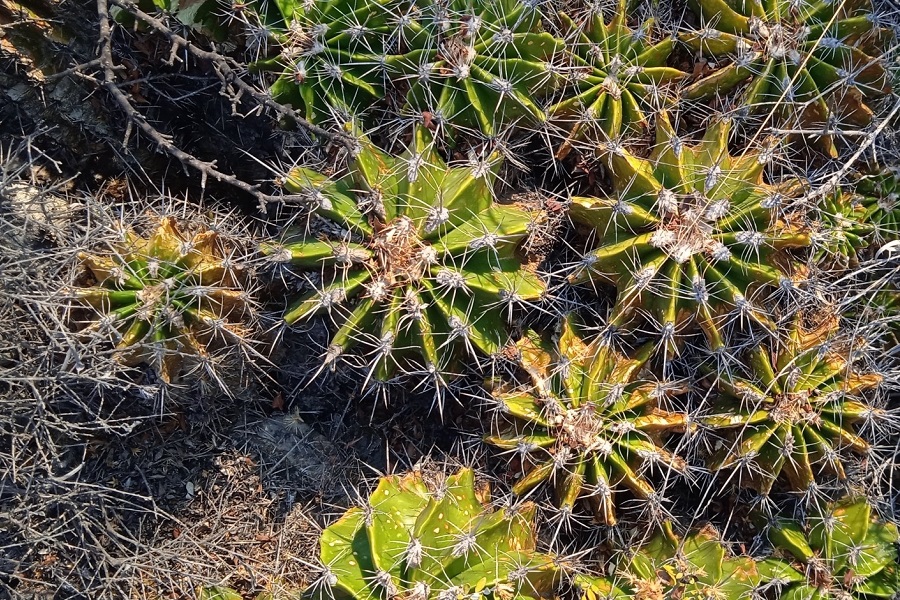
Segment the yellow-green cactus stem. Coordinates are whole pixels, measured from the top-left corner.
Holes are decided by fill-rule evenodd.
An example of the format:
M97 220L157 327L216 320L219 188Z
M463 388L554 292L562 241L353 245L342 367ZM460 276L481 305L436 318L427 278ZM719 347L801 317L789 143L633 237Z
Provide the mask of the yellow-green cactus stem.
M485 160L462 166L447 166L435 150L429 130L419 126L406 152L399 156L387 155L365 139L346 176L333 180L307 169L293 169L284 186L295 193L308 195L320 220L319 234L263 246L262 250L271 260L290 264L317 279L311 290L288 307L284 319L291 324L325 311L338 325L324 359L327 365L361 341L367 349L372 376L379 381L389 380L402 368L413 368L440 378L451 373L456 357L472 355L476 349L490 356L499 353L508 342L507 324L512 307L540 298L546 289L543 280L520 264L516 251L538 215L532 211L493 202L493 186L501 160L496 154Z
M481 598L485 600L530 599L537 600L552 596L559 577L554 557L536 551L535 506L530 503L494 511L488 508L489 492L476 489L472 470L464 469L451 476L437 489L430 489L420 473L383 477L364 506L351 508L336 522L324 530L320 539L320 560L324 569L323 577L305 593L306 597L320 599L344 598L356 600L372 600L376 598L406 598L410 600Z
M781 598L788 600L827 600L831 598L858 600L893 599L900 588L900 565L898 561L897 545L900 541L896 525L879 519L865 499L847 498L815 510L807 519L805 525L780 518L768 530L769 540L784 559L797 563L794 574L782 570L784 584L781 589Z
M734 556L730 554L715 531L708 527L680 539L670 534L659 533L635 551L626 553L616 564L614 574L605 576L577 575L574 581L580 600L657 600L680 598L688 600L720 599L725 600L751 600L767 596L758 594L772 579L770 573L774 570L768 565L763 565L746 556Z
M615 13L609 22L605 24L600 4L596 5L576 19L563 12L558 14L571 65L566 70L566 77L561 86L561 99L547 109L550 122L565 128L567 134L557 153L557 158L564 158L580 140L592 146L598 141L617 139L621 135L642 133L648 126L645 109L655 107L662 95L661 89L664 84L686 77L685 73L665 65L676 41L671 37L654 43L653 19L647 19L634 31L627 24L627 0L619 0Z
M703 424L724 434L720 449L709 457L708 465L712 472L743 467L742 483L767 494L781 476L792 490L806 490L826 472L845 478L844 461L848 452L866 454L871 448L870 442L857 433L855 425L868 418L877 418L877 409L871 406L864 394L881 383L882 377L878 373L858 371L848 360L851 349L837 339L838 318L826 310L812 318L812 327L803 323L808 313L799 313L786 333L770 343L757 345L746 353L746 373L724 371L714 375L719 396L714 402L710 414L700 419Z
M687 425L687 415L666 410L660 406L668 399L685 391L684 386L658 381L649 375L647 363L653 352L653 344L644 345L631 355L623 355L598 339L589 343L583 340L572 316L564 320L555 344L530 331L518 344L522 363L533 379L533 386L526 391L493 390L493 398L499 409L498 433L485 437L487 443L517 454L526 468L525 475L512 487L515 494L525 494L543 482L554 482L557 503L564 511L571 511L579 498L585 498L598 521L611 525L616 522L615 494L626 489L639 499L649 499L657 492L645 475L645 467L653 464L678 472L685 470L685 461L662 447L662 437L668 432L683 431Z
M890 80L880 59L893 38L891 30L877 27L871 0L849 0L840 2L812 0L799 3L792 0L690 0L689 4L706 25L699 31L683 34L682 39L702 54L731 59L728 63L684 89L683 96L694 100L725 93L748 81L735 105L766 115L773 112L780 122L771 124L809 130L826 152L837 156L831 134L816 135L812 130L834 127L836 120L859 126L866 126L873 118L870 100L891 92Z
M419 48L388 59L398 78L409 85L407 100L409 107L417 113L428 113L430 122L437 126L449 126L451 136L455 130L478 131L487 136L495 136L507 125L518 123L533 125L547 120L540 99L555 87L560 75L554 60L563 47L562 41L543 31L538 3L512 0L427 0L411 16L415 27L424 30L426 42Z
M768 153L745 152L737 158L730 155L727 145L731 122L724 119L711 124L700 142L692 145L680 139L665 113L658 114L656 141L649 158L640 158L616 144L606 144L602 151L609 164L615 189L614 196L601 198L573 197L569 215L576 224L593 231L596 247L585 252L568 277L569 283L608 282L617 286L617 299L609 323L620 328L637 312L648 316L659 331L668 350L676 352L675 334L683 325L698 321L713 345L720 348L719 315L733 312L772 327L760 300L770 288L793 284L789 270L791 261L786 249L808 246L811 240L804 228L804 216L791 207L791 196L798 188L792 181L781 185L767 184L763 178Z
M181 228L174 217L162 217L156 228L146 238L129 229L107 249L80 253L78 257L84 271L71 291L75 299L91 308L89 330L112 334L121 361L129 366L148 361L153 362L165 382L177 381L185 355L207 356L211 350L234 344L236 338L245 338L249 332L248 320L253 308L243 286L246 272L234 259L234 249L214 231L196 227L191 231Z

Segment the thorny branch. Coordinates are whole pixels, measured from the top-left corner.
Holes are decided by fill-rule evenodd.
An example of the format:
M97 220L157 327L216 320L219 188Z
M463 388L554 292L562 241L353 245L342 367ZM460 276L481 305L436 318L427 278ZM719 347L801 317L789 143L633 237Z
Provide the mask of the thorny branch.
M259 185L252 185L233 175L221 172L217 167L216 161L203 161L176 146L169 138L150 125L141 113L134 108L129 99L116 83L116 71L121 68L115 64L112 54L112 40L111 21L108 0L97 0L97 9L100 21L100 54L99 63L104 75L103 85L123 111L131 124L136 124L145 135L166 152L187 167L193 168L201 173L201 187L205 189L208 178L228 184L245 192L257 199L261 212L265 211L268 204L305 200L305 196L287 195L275 196L262 192ZM160 21L142 11L134 4L126 0L113 0L114 4L131 13L169 39L172 44L172 58L181 47L187 50L198 59L210 62L222 82L224 94L230 97L235 107L245 95L252 97L257 103L273 110L280 115L291 119L314 135L328 139L352 150L356 142L346 134L331 132L310 123L294 110L279 103L255 89L241 79L227 59L220 54L198 48L189 41L173 32Z

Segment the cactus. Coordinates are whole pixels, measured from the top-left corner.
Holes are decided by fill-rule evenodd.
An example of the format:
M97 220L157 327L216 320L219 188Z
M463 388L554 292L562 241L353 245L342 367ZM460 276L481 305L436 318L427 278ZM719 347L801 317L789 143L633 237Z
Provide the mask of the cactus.
M891 242L900 239L900 180L900 171L895 168L886 168L872 173L858 176L854 184L855 193L862 198L858 201L865 209L865 221L871 224L872 232L872 243L880 244L886 242Z
M896 544L900 542L896 524L879 520L865 499L844 499L814 512L807 520L806 528L790 520L778 519L768 531L769 541L788 559L793 558L801 563L800 572L793 573L783 570L785 586L780 597L789 599L825 600L829 598L856 600L892 599L900 588L900 569Z
M656 143L649 158L639 158L615 144L605 145L615 188L614 198L573 198L569 216L577 224L592 230L599 244L586 252L567 278L573 285L590 280L617 284L617 300L609 321L615 328L624 325L635 311L646 313L656 324L669 351L676 352L675 333L694 319L703 328L714 347L723 347L717 317L732 310L772 328L759 299L766 287L791 285L789 256L782 250L810 245L810 238L804 227L804 216L790 206L790 198L798 186L790 182L773 186L762 181L767 153L748 152L733 158L726 149L731 122L724 120L711 124L699 144L691 146L679 139L665 112L657 117Z
M388 59L400 78L409 82L408 105L418 113L428 113L430 122L437 126L451 125L450 134L456 129L479 131L489 137L496 136L501 128L515 122L540 123L547 120L538 100L556 85L559 75L554 63L556 54L562 49L562 42L541 29L541 16L536 3L516 0L427 0L410 26L421 30L421 47L402 55Z
M621 557L612 576L577 575L574 581L581 600L628 600L634 598L650 600L661 600L665 598L681 598L688 600L722 599L727 600L753 600L761 597L757 592L771 580L767 575L773 570L769 564L763 565L746 556L731 556L713 529L707 527L680 540L671 533L658 533L631 555Z
M399 157L389 156L364 139L347 176L333 181L308 169L294 169L284 185L293 192L309 195L320 218L320 234L280 244L266 244L261 250L274 261L291 264L312 274L319 281L286 311L285 320L291 324L325 310L340 323L326 354L325 364L331 364L360 340L367 340L373 355L370 374L380 381L392 379L402 361L420 355L419 368L443 381L460 352L471 355L477 349L491 356L501 351L507 342L506 322L514 305L539 298L545 291L543 280L520 264L515 252L537 214L511 205L494 204L491 191L501 162L497 155L466 166L448 167L435 151L429 131L417 126L411 146Z
M749 351L746 362L749 371L747 375L725 372L718 374L714 384L720 395L713 408L713 414L700 418L707 427L728 432L723 447L709 458L708 465L713 471L749 465L748 484L767 494L776 480L783 474L792 489L806 490L817 481L817 474L826 471L844 479L843 457L849 449L863 455L871 449L870 443L856 432L854 424L867 419L877 419L880 411L871 406L861 394L881 384L881 376L871 372L858 372L850 362L854 348L833 335L838 331L838 318L826 310L823 314L811 316L804 312L798 313L785 335L765 346L757 345ZM805 319L813 321L811 327L803 323Z
M251 66L256 70L275 71L281 74L269 90L276 100L294 105L312 122L322 122L334 113L349 113L358 116L367 108L384 98L389 74L385 56L394 51L404 30L399 15L393 15L391 11L399 9L392 0L345 0L269 2L258 0L248 18L258 18L261 35L273 37L281 51L278 56L258 61Z
M403 597L418 600L431 598L452 599L479 597L488 600L515 598L537 599L548 596L557 584L558 570L552 556L535 552L534 505L529 503L493 511L486 507L489 491L476 490L473 472L468 468L448 477L440 489L430 491L419 472L382 478L365 506L351 508L336 522L323 531L320 541L320 559L325 571L319 582L308 590L308 596L318 599L344 597L360 600Z
M892 36L891 30L877 27L870 0L856 0L838 3L822 0L799 3L789 0L772 0L765 2L710 0L689 0L693 9L709 26L681 37L695 50L717 57L732 57L731 62L683 89L683 97L691 99L701 99L729 91L744 82L750 81L735 104L766 115L775 109L778 117L793 127L797 124L807 130L834 127L833 112L837 112L837 118L863 127L874 118L867 101L890 92L890 81L880 59ZM834 157L836 152L831 135L823 134L819 139L820 146Z
M81 323L83 333L97 333L111 336L116 346L118 358L127 366L150 360L166 383L177 381L186 357L192 355L204 362L215 351L226 351L245 344L251 337L255 309L252 299L245 291L247 272L237 259L238 249L231 241L205 226L192 223L179 223L173 216L160 217L156 228L145 237L127 228L108 249L78 253L83 272L70 291L72 297L87 308L87 324Z
M519 453L530 469L513 487L514 494L524 494L542 482L555 481L557 502L566 511L571 511L579 498L585 497L599 522L615 524L614 493L626 487L636 497L647 500L657 493L645 476L645 469L654 464L680 471L686 469L685 460L663 449L660 437L666 432L685 429L688 415L665 411L656 405L685 390L680 386L656 381L648 377L646 366L654 348L652 343L639 348L632 357L624 356L599 340L588 344L583 340L572 316L564 320L556 344L551 344L532 331L519 342L520 359L535 383L529 392L494 390L494 398L501 416L500 433L485 437L488 444Z
M685 73L665 65L675 40L670 38L653 44L653 19L645 20L636 31L627 26L627 0L619 0L613 17L608 24L604 22L600 4L594 4L584 16L577 21L565 13L559 13L572 67L561 87L562 100L552 105L547 111L552 123L558 123L566 129L568 135L557 152L557 158L563 159L578 141L615 140L622 134L641 133L648 125L644 110L659 94L661 85L685 77Z

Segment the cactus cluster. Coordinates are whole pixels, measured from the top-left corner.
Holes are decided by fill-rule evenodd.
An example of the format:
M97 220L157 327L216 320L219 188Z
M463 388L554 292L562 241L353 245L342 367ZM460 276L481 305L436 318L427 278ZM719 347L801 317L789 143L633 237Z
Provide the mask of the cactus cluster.
M900 317L896 262L900 231L898 170L878 164L896 150L880 139L879 98L890 93L890 34L868 0L689 0L680 24L641 18L627 0L254 0L240 6L253 72L268 89L260 104L290 104L318 128L299 120L322 144L276 174L289 202L259 219L266 236L253 244L253 262L268 279L252 284L242 249L212 228L167 215L143 233L124 228L116 242L80 253L68 323L83 336L101 337L125 364L151 363L167 383L254 337L258 305L272 306L281 335L323 334L322 355L304 364L312 379L349 362L362 389L404 394L388 384L414 382L407 397L433 387L437 399L466 385L453 426L479 425L468 440L491 448L483 455L513 494L500 508L467 468L432 486L420 472L382 477L371 497L322 531L319 549L323 575L302 594L317 600L502 600L556 597L565 578L584 599L713 600L890 598L899 588L895 525L874 517L869 503L839 498L862 488L882 493L896 451L897 327ZM557 556L584 541L575 527L551 540L553 552L539 552L537 514L543 500L553 522L599 524L610 546L577 546L574 556L612 552L605 572L583 573ZM636 523L663 531L637 547L623 550L621 532ZM761 543L723 541L708 520L732 539L743 534L771 542L771 556L749 556ZM728 494L745 494L767 510L765 526L751 523L751 510ZM809 516L802 525L783 518L789 508ZM842 138L865 140L857 151L843 148ZM664 2L645 7L657 18Z

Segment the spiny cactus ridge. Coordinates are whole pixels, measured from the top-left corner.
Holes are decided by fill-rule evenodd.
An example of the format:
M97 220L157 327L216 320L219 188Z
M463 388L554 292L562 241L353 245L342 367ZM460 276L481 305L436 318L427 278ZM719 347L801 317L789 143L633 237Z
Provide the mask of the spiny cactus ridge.
M188 356L204 362L214 352L228 349L251 336L254 305L245 288L246 267L240 261L239 249L218 233L199 223L179 223L173 216L158 218L156 228L144 235L127 228L107 247L79 253L78 259L83 271L68 292L86 310L74 312L73 325L79 328L81 334L108 336L115 345L119 359L126 365L148 362L155 366L164 382L176 382Z
M508 342L507 323L518 304L540 298L546 289L542 279L520 262L516 251L538 214L526 209L493 201L492 188L501 160L496 154L463 166L448 167L434 149L429 130L417 126L410 147L400 156L388 155L364 139L347 175L334 181L303 167L292 171L284 186L297 193L308 194L319 220L312 224L314 231L284 243L263 245L262 251L275 262L288 263L308 273L311 290L289 307L284 318L290 324L327 311L338 326L326 353L325 364L330 364L360 341L369 348L370 375L381 381L392 379L406 358L420 359L412 368L436 378L441 385L459 357L473 356L476 350L488 355L498 354Z
M845 479L844 461L848 452L865 455L872 448L872 443L857 432L855 424L878 418L879 412L864 394L881 384L881 374L867 371L852 363L854 341L839 337L837 316L826 314L812 317L813 324L804 324L804 314L798 315L784 335L771 342L755 346L746 353L747 373L725 372L715 374L715 387L719 395L713 402L710 415L700 418L705 426L726 432L721 448L709 458L709 467L714 471L743 467L744 482L767 493L782 474L792 489L807 490L826 473Z
M657 492L645 475L647 466L656 465L678 472L686 469L684 460L663 448L661 437L668 432L686 429L687 415L660 408L669 398L685 391L683 386L654 380L646 367L654 348L653 343L642 346L631 355L623 355L601 340L585 342L572 316L564 320L554 343L530 331L518 344L522 363L533 379L533 387L526 392L495 390L493 399L500 411L499 433L486 437L487 442L517 455L528 470L513 488L514 493L524 494L544 482L555 481L556 501L566 511L571 511L578 500L584 497L599 521L611 525L616 523L614 493L626 489L638 498L647 500Z
M437 489L429 489L420 473L383 477L364 506L351 508L336 522L323 531L320 541L320 560L324 569L323 578L306 593L316 599L346 598L362 600L405 597L416 600L469 598L475 595L490 600L514 598L540 599L551 594L560 576L553 556L535 550L534 505L528 503L496 510L487 509L489 490L475 486L473 470L463 469L447 478Z

